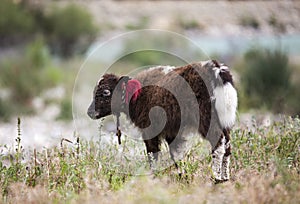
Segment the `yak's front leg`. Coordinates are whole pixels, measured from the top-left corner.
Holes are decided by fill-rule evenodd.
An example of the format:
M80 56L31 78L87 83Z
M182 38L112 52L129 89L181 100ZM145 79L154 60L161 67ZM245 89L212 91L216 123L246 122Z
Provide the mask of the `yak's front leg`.
M183 168L178 165L177 161L180 161L183 157L182 153L183 150L181 149L183 144L185 141L181 139L181 135L180 135L176 137L178 138L173 139L167 138L166 137L167 144L168 142L170 156L172 161L173 161L176 168L179 176L182 177L185 173Z
M148 140L144 140L144 142L146 146L146 150L148 155L148 159L150 166L151 170L153 167L153 163L156 162L157 162L158 156L158 152L160 151L159 146L159 141L158 137L153 138Z

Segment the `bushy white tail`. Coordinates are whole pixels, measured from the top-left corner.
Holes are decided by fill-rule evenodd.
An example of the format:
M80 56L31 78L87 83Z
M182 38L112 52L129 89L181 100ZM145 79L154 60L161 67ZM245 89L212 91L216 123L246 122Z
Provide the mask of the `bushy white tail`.
M237 93L235 89L232 85L231 83L227 83L221 86L217 86L213 92L215 100L216 99L215 103L215 107L219 118L220 123L223 128L229 128L233 126L235 122L237 106L238 102L237 95Z

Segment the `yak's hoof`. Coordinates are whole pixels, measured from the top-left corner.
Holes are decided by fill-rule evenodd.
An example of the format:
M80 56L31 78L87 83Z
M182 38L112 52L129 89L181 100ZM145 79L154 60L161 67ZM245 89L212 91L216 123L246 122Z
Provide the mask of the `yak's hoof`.
M188 180L188 175L185 173L178 173L178 176L180 180Z
M212 179L214 183L214 184L218 184L223 183L228 181L228 179L220 179L212 178Z

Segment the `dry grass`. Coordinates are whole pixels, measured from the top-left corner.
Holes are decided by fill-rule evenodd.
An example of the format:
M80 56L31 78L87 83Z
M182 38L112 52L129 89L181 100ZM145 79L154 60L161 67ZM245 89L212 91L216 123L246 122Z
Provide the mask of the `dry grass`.
M21 148L17 151L12 151L13 157L8 166L3 164L8 158L2 155L0 162L0 175L1 197L0 202L7 203L139 203L143 202L148 203L299 203L300 199L300 130L300 119L285 118L280 122L275 123L269 127L253 127L254 131L242 130L235 130L233 134L232 179L228 182L216 185L210 180L210 157L207 153L203 157L203 152L207 151L206 143L201 142L192 149L181 164L187 173L186 178L180 179L174 172L174 168L168 168L153 175L145 175L149 170L144 158L129 166L125 159L121 164L116 152L117 146L101 148L98 143L82 141L78 144L45 150L41 152L35 152L26 151ZM134 176L137 167L140 173L146 173L141 176ZM21 159L29 152L31 159L27 160Z

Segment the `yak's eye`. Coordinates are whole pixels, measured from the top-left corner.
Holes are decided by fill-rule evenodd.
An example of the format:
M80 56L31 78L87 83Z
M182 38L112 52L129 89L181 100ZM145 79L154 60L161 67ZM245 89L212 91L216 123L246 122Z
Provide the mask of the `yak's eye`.
M106 97L111 95L111 94L110 90L106 89L103 91L103 96L105 96Z

